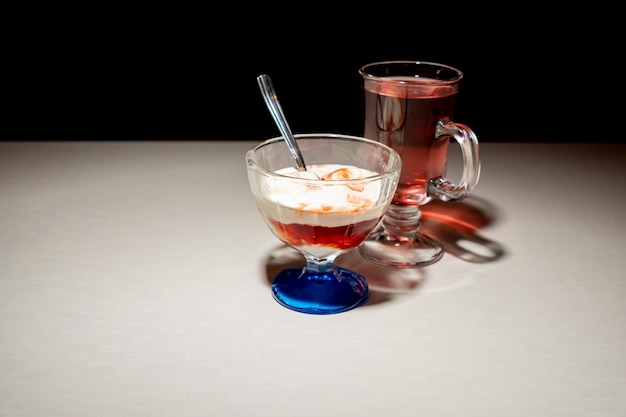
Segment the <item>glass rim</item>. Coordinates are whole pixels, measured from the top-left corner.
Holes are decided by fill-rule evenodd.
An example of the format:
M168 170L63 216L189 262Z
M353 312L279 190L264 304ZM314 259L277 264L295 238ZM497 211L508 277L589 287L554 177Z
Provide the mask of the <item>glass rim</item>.
M358 73L365 79L379 82L411 86L419 83L419 77L409 81L390 78L390 75L375 75L368 71L370 69L374 67L379 67L393 65L422 66L427 66L449 70L456 74L453 78L447 79L430 79L428 82L429 85L446 85L458 83L464 76L462 71L452 66L446 64L430 61L400 60L389 60L383 61L372 62L364 65L359 68Z
M396 171L399 176L402 161L401 157L397 151L390 147L380 142L363 137L343 134L329 133L305 133L301 134L294 134L295 139L344 139L350 141L368 143L379 148L385 149L391 155L395 156L395 161L383 172L362 178L354 179L333 179L327 180L308 178L295 177L287 175L279 174L262 166L255 160L254 155L256 151L266 146L279 142L284 143L287 150L287 144L283 136L279 136L267 139L250 149L246 153L246 158L247 164L262 174L268 177L287 179L297 182L307 182L311 183L324 182L326 185L330 183L339 185L365 181L373 181L391 176ZM293 167L296 168L295 161Z

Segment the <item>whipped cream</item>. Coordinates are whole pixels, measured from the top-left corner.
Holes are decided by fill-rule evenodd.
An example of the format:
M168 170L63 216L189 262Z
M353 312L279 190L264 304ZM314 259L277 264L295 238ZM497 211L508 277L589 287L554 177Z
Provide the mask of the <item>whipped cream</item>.
M261 211L270 218L285 224L294 223L318 225L330 227L345 225L381 217L387 206L379 202L381 181L370 181L366 179L378 173L354 166L334 164L321 164L307 167L307 172L300 172L290 166L275 173L293 178L293 180L281 178L266 178L265 188L268 190L264 198L257 202L263 207ZM363 181L342 182L341 180L354 180L363 179ZM311 180L313 174L320 179Z

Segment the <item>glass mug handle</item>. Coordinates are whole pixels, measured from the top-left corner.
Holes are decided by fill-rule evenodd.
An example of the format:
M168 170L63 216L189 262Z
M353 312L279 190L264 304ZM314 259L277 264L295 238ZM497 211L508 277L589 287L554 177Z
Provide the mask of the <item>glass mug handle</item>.
M440 177L434 178L429 181L428 192L429 196L436 197L444 201L456 201L464 199L471 193L478 182L480 174L480 161L478 139L474 132L466 125L454 122L448 119L439 120L436 130L436 137L439 138L449 136L454 138L461 148L463 163L463 169L460 182L457 184L452 183L444 177Z

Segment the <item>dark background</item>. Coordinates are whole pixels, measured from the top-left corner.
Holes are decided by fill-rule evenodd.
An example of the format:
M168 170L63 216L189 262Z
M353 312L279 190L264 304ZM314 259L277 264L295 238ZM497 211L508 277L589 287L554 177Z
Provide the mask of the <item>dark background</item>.
M213 14L198 18L196 10L170 15L166 8L155 15L134 11L126 19L120 10L108 12L111 19L82 14L68 24L51 24L42 10L36 19L27 19L25 27L4 37L0 140L262 140L279 134L258 90L256 75L269 73L293 131L362 134L361 93L357 71L360 66L372 61L400 59L435 61L458 67L464 74L454 119L473 128L481 141L563 141L617 142L626 139L619 125L623 122L624 71L619 68L623 46L617 27L605 20L591 32L592 15L582 24L587 12L581 11L578 18L519 16L517 25L507 19L515 13L479 22L461 16L443 23L440 15L434 25L423 26L406 20L406 16L394 16L397 21L375 24L353 17L326 18L311 26L275 22L247 23L241 19ZM251 19L267 17L262 10L246 10ZM306 17L307 10L290 16L292 21ZM382 18L377 10L369 10L370 17Z

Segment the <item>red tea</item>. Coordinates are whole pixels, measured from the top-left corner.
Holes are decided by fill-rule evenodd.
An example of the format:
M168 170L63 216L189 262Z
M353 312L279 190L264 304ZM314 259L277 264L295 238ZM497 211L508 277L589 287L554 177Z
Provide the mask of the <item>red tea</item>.
M364 113L365 123L364 136L381 142L395 149L402 158L403 162L400 180L393 204L423 204L427 202L427 191L429 180L445 174L449 139L436 137L436 129L439 121L446 118L452 119L458 85L436 85L437 81L432 79L401 77L389 77L390 83L366 79L364 83Z

